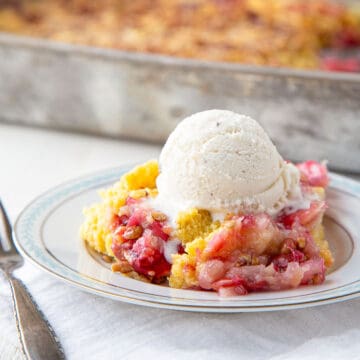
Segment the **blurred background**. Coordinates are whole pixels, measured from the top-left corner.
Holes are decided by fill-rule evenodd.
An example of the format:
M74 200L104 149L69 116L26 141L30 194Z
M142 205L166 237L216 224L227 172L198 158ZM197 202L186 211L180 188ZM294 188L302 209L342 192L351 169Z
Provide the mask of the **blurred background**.
M0 11L0 29L5 32L81 45L85 45L131 51L168 55L184 58L252 64L336 71L360 72L360 57L344 53L360 45L360 5L326 0L185 0L106 0L99 1L79 0L2 0Z
M356 1L312 0L106 0L99 1L79 0L0 0L0 121L13 124L21 124L121 138L127 138L162 143L181 118L197 111L212 108L224 108L253 116L266 128L282 153L291 160L300 161L308 158L329 159L331 169L347 172L360 172L360 50L360 4Z

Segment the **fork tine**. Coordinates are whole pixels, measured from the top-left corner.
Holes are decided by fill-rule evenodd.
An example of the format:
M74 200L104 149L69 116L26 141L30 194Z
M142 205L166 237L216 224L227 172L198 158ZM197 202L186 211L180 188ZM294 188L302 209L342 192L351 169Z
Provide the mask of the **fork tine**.
M17 252L13 242L12 235L11 226L9 218L2 203L1 198L0 201L0 222L2 226L0 226L0 252L6 252L7 250L13 252Z

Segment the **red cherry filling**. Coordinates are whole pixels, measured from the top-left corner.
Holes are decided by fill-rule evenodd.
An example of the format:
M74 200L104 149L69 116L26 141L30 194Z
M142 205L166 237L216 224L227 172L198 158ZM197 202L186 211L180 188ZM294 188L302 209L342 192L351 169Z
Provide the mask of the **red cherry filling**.
M169 238L169 233L171 229L168 224L166 216L158 212L152 214L152 209L144 206L142 200L136 200L129 197L126 202L126 205L120 210L127 215L114 215L111 224L111 228L113 232L113 240L112 249L116 258L120 261L127 261L133 270L147 277L154 282L158 282L162 280L170 274L171 264L166 261L164 254L164 247Z
M302 182L308 185L313 186L325 187L329 184L329 179L326 166L313 160L310 160L305 162L297 164L297 168L300 170Z
M171 266L164 258L164 247L163 240L158 237L153 235L149 230L146 230L144 236L140 237L134 244L130 250L126 252L125 256L129 263L133 266L134 270L141 274L158 279L165 277L169 274Z
M169 235L164 232L163 229L163 223L162 225L159 221L155 221L149 225L149 227L151 230L153 235L160 238L165 241L166 241L169 239Z
M317 284L323 282L325 277L325 268L323 259L319 255L319 250L308 230L301 222L308 223L322 217L322 211L313 211L319 207L315 204L311 206L307 214L301 210L291 215L292 222L285 216L274 220L265 214L249 215L233 217L229 226L217 232L209 242L202 255L204 262L199 264L197 268L200 288L217 290L221 296L243 295L249 292L269 290L279 290L293 288L303 284ZM259 246L250 246L260 240L267 244L266 248ZM246 249L250 261L242 261L244 248ZM273 256L270 252L277 248ZM254 265L251 260L255 260Z
M287 214L288 213L283 212L278 216L277 220L278 224L282 224L287 229L291 228L297 223L303 226L309 226L316 221L319 217L319 215L323 213L326 208L326 204L322 201L313 201L308 209L299 210L295 212Z
M288 264L289 261L288 260L285 256L279 256L273 260L273 263L275 271L279 272L283 272L286 271Z

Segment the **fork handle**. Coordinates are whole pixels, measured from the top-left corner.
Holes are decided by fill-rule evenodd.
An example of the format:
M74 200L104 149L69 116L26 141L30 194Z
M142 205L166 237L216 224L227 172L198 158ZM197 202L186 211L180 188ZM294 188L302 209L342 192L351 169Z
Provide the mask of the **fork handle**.
M11 288L16 320L24 352L28 359L35 360L44 360L53 359L51 360L65 359L64 355L61 350L50 326L46 321L32 299L24 284L18 279L7 273Z

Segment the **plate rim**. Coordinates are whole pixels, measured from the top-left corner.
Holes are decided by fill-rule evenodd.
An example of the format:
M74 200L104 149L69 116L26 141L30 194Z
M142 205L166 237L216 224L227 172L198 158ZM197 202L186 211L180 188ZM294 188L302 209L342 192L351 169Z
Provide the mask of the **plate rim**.
M258 312L296 309L320 305L342 301L360 296L360 288L354 291L348 291L342 294L330 296L321 299L269 305L244 304L228 305L224 306L218 305L201 305L175 303L171 302L171 296L164 297L164 301L153 300L129 296L123 293L116 293L102 289L93 285L95 281L88 278L82 279L86 284L76 280L66 275L66 271L71 271L80 276L81 274L63 264L59 259L53 258L61 267L65 268L65 272L59 272L47 266L44 262L28 253L26 247L22 244L19 233L20 222L36 203L57 191L78 184L82 184L82 188L71 195L64 195L57 200L55 204L61 203L70 197L75 196L94 187L98 188L112 182L116 172L118 177L134 165L126 164L128 165L119 166L101 170L65 181L45 191L37 196L24 207L17 217L13 227L13 236L16 247L23 256L40 269L71 285L91 293L116 300L134 304L175 310L220 313ZM360 182L342 175L330 172L330 179L336 182L332 187L360 199ZM351 191L341 186L342 183L351 185ZM129 289L121 289L120 292L132 292L137 290ZM51 206L43 213L48 214L54 208ZM41 240L36 240L36 236L31 237L35 244ZM93 186L87 185L86 182L94 184ZM354 282L360 282L360 278ZM147 292L146 296L152 295Z

